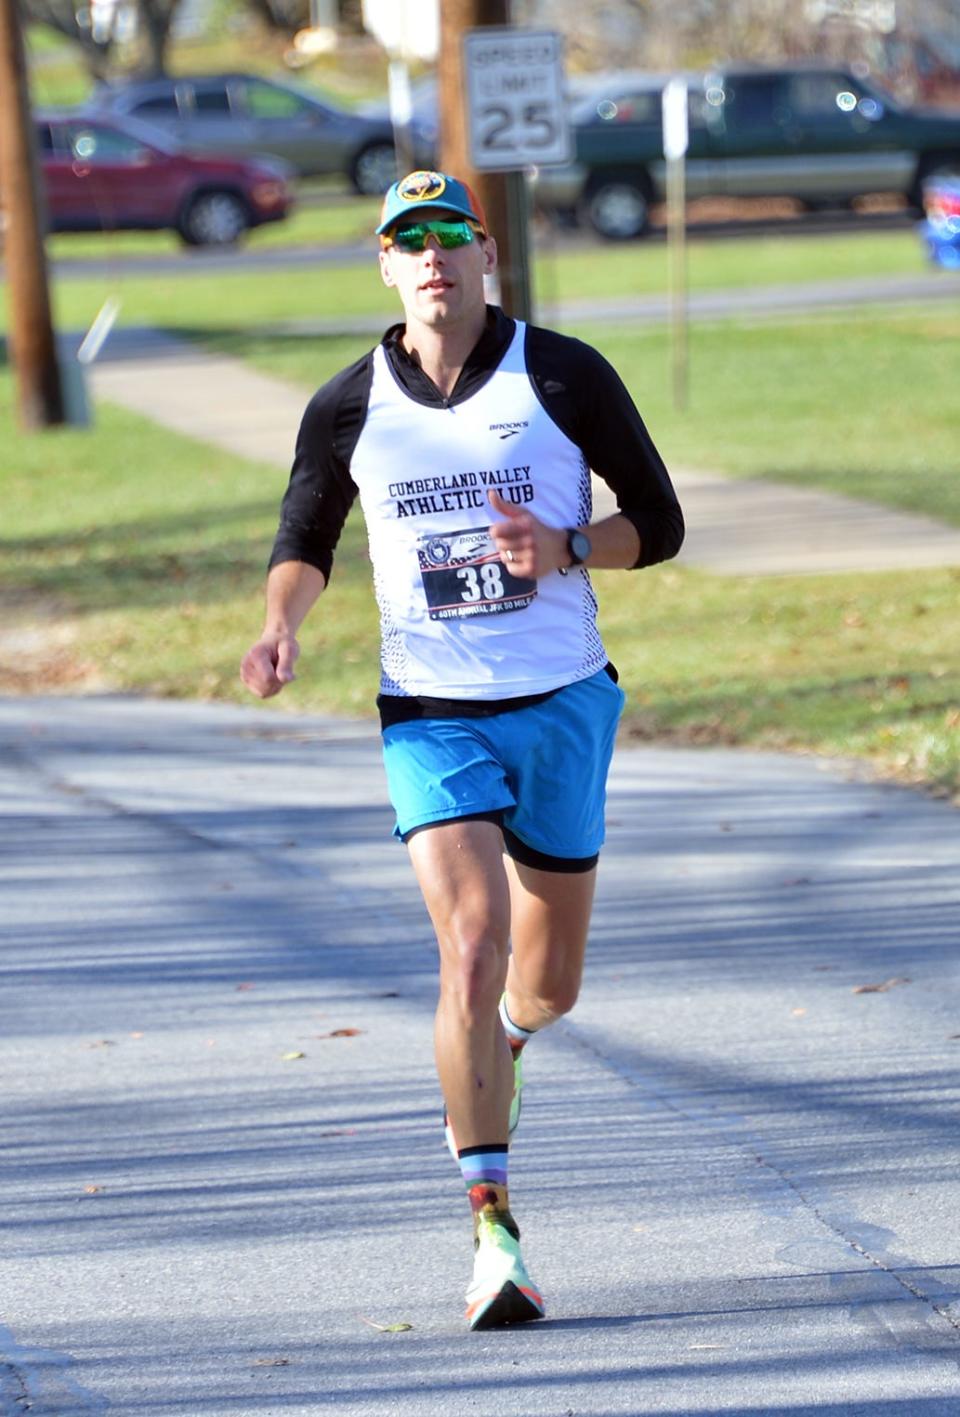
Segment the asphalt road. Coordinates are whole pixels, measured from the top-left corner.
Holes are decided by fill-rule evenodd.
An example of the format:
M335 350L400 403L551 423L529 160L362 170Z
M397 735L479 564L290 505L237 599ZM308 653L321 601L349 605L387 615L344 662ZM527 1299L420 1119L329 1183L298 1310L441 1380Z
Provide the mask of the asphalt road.
M530 1045L525 1111L512 1156L513 1195L531 1269L547 1295L548 1321L514 1331L467 1335L461 1297L470 1272L469 1223L459 1180L442 1146L430 1051L435 952L401 847L393 843L373 728L256 708L67 698L0 701L0 833L3 1128L0 1140L0 1415L42 1417L289 1417L520 1413L527 1417L784 1413L796 1417L955 1417L960 1409L958 886L960 818L953 807L831 763L751 753L623 749L616 758L587 988L574 1016Z

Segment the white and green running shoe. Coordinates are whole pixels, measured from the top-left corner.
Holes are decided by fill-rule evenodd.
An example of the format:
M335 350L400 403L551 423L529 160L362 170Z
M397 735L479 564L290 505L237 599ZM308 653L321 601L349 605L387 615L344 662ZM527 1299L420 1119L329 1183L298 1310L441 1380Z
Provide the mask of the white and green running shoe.
M508 1135L512 1137L517 1128L520 1118L522 1100L521 1096L523 1084L522 1069L522 1049L514 1054L513 1060L514 1076L514 1084L510 1107L508 1126ZM457 1146L446 1110L444 1108L443 1117L444 1138L448 1149L454 1161L459 1163Z
M477 1218L473 1279L466 1293L466 1317L469 1330L481 1330L508 1324L532 1321L544 1317L545 1311L543 1299L527 1273L519 1248L519 1231L509 1211L482 1211Z

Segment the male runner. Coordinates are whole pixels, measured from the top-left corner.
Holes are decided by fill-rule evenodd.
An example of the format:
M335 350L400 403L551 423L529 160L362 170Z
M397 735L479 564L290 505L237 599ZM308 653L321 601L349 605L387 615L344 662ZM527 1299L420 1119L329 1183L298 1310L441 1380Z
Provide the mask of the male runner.
M257 696L272 696L294 677L298 627L330 578L334 547L356 494L365 513L382 627L380 714L389 793L439 943L440 993L434 1036L448 1141L464 1176L474 1220L474 1272L467 1294L467 1325L476 1329L542 1317L543 1301L524 1266L507 1190L508 1137L519 1117L519 1054L531 1035L573 1008L579 990L604 820L605 783L623 697L597 631L589 568L640 568L676 555L683 537L682 514L664 466L620 378L595 350L576 340L517 322L485 303L483 277L496 269L496 246L472 190L450 174L416 171L388 189L379 224L381 278L399 294L405 317L376 348L320 388L305 412L268 575L265 629L242 662L242 679ZM591 524L591 467L616 493L618 513Z

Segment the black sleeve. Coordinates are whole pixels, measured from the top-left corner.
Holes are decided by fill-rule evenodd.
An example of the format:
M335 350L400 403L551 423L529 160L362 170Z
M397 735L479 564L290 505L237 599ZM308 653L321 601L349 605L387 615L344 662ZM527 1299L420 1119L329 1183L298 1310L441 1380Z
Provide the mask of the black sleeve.
M665 466L630 395L616 371L598 351L576 339L537 327L527 328L527 365L537 396L552 419L582 451L591 469L614 491L619 511L635 525L642 545L635 569L674 558L683 543L684 523L680 506Z
M280 521L269 563L270 568L284 561L301 560L318 568L329 582L334 552L348 513L358 491L350 473L350 460L365 419L372 376L372 355L367 355L340 373L314 395L306 409L299 430L289 483L281 505Z

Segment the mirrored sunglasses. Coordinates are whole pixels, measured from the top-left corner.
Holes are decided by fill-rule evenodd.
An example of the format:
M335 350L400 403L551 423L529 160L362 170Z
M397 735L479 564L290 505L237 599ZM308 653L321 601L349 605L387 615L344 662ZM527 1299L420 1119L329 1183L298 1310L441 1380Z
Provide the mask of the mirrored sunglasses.
M423 252L429 237L435 237L441 249L450 250L467 245L474 239L474 235L482 235L482 228L476 223L465 219L456 221L436 220L412 224L396 229L384 237L384 246L395 245L402 250L410 252Z

